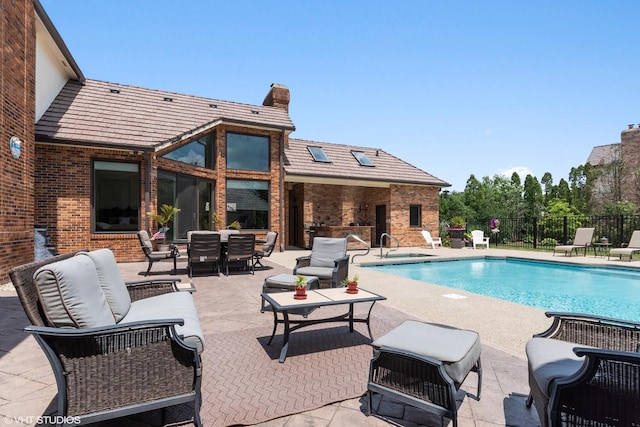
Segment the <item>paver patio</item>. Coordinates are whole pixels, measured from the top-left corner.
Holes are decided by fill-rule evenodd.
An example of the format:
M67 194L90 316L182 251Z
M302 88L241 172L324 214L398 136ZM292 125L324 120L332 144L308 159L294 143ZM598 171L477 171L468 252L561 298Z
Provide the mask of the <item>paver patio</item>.
M483 346L483 393L480 401L464 396L459 412L459 426L538 426L536 413L523 406L528 392L524 344L533 334L544 330L549 323L542 310L514 304L456 290L465 299L450 299L442 296L451 293L451 289L396 277L351 264L351 272L359 274L361 287L386 296L387 300L376 303L386 307L379 312L390 322L411 318L479 331ZM49 413L56 390L54 379L45 356L33 339L21 331L28 323L14 290L8 285L0 285L0 415L5 425L35 425L39 416ZM288 250L262 260L266 268L254 274L234 273L229 276L194 277L197 290L195 298L205 335L263 328L273 324L270 312L260 313L260 291L264 278L272 274L289 273L301 251ZM329 404L303 413L300 408L291 408L287 415L257 424L265 426L295 426L299 425L332 426L389 425L380 417L366 417L366 399L354 395L353 398ZM581 263L615 265L614 261L592 257L553 257L547 253L493 249L488 250L403 248L406 253L424 252L440 257L511 256ZM376 398L375 405L378 414L393 422L408 426L427 425L440 425L440 421L425 413L389 400ZM140 273L146 270L146 262L119 264L123 275L128 280L140 279ZM126 421L126 426L146 425L160 421L155 414L148 420L141 418ZM173 266L169 263L154 264L153 273L164 276ZM473 395L475 388L475 374L471 374L461 389ZM185 257L178 264L180 277L187 282ZM356 258L358 263L377 260L377 255ZM207 402L202 410L205 425L216 425L207 422ZM108 425L125 425L123 419ZM217 344L207 341L207 349Z

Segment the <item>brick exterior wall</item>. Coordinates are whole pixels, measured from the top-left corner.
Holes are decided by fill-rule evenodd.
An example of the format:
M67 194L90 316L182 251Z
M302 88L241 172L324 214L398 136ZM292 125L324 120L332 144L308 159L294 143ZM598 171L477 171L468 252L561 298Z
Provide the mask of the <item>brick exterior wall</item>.
M137 152L78 147L40 143L36 150L36 223L46 225L51 242L60 254L83 249L110 248L119 262L143 261L144 257L136 233L91 233L92 173L92 160L134 161L139 163L141 176L139 216L138 220L139 228L153 232L157 231L157 224L151 223L145 212L156 210L157 190L157 173L159 169L207 179L214 182L214 210L220 218L226 218L226 178L269 180L271 200L270 229L280 232L280 211L281 207L279 153L280 133L224 125L216 128L216 167L212 170L160 158L163 154L183 144L175 145L154 154L148 153L149 159ZM227 131L266 136L270 138L270 172L226 170L225 136ZM146 176L150 176L148 210L145 204ZM246 230L255 234L257 239L265 239L267 230ZM148 164L152 167L148 173Z
M0 34L3 44L1 51L1 101L0 170L2 178L0 185L0 273L4 282L9 280L7 274L11 267L32 261L34 257L34 119L35 113L35 15L32 0L0 0ZM12 136L17 136L22 142L22 152L20 158L15 159L9 151L9 141Z
M625 172L623 178L623 198L636 204L640 204L640 177L637 176L640 171L640 127L634 127L630 124L629 128L621 132L621 158L624 163Z
M329 226L347 226L351 223L369 224L375 227L376 219L376 205L386 205L386 232L399 240L401 246L419 246L425 244L421 234L422 227L409 227L409 205L420 205L422 210L422 226L426 226L433 230L438 230L439 218L439 209L438 188L424 186L402 185L392 185L388 188L380 188L301 183L292 186L290 200L298 215L297 219L291 218L291 222L297 224L298 230L294 234L301 238L299 242L290 241L290 245L309 246L309 236L304 229L305 224L319 223Z

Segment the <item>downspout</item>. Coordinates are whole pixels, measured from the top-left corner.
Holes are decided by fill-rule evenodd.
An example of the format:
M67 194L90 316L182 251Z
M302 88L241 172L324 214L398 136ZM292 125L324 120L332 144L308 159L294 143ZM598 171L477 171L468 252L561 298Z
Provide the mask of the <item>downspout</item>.
M283 252L285 248L284 241L285 236L284 231L284 193L285 195L284 188L284 136L285 130L283 129L280 136L279 151L280 178L280 216L279 235L281 236L280 241L280 252Z
M148 216L145 214L150 211L150 202L151 180L152 158L152 151L144 151L144 158L146 165L145 183L144 204L145 207L144 212L144 218L145 230L149 230Z

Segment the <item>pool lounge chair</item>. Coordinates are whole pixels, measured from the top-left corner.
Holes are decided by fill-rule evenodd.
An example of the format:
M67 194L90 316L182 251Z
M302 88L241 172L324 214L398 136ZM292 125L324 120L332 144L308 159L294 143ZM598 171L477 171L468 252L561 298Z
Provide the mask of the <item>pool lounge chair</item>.
M564 252L565 256L568 253L570 257L574 249L577 255L579 249L584 249L584 256L586 256L587 250L591 245L594 232L595 228L577 228L575 236L573 240L573 244L567 245L559 245L554 248L553 256L557 252Z
M426 243L426 247L431 246L432 249L435 249L436 245L438 245L442 248L442 241L440 237L434 238L433 238L428 230L422 230L421 232L424 239Z
M628 256L630 262L634 252L640 252L640 230L635 230L632 234L631 238L627 246L623 248L614 248L610 250L608 259L611 259L611 255L618 255L621 261L623 255Z

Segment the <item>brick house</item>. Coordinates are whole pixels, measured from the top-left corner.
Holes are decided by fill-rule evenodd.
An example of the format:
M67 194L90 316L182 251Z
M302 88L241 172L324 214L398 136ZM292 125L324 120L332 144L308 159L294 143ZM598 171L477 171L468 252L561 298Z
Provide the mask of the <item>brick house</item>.
M627 129L622 131L619 143L610 144L594 147L586 162L601 169L597 184L594 187L594 202L603 203L620 200L621 201L628 201L640 206L640 127L630 124Z
M438 229L438 193L449 184L379 149L290 139L295 129L288 112L290 96L287 86L272 84L261 105L251 105L88 79L81 72L38 0L0 1L7 19L22 25L2 26L4 47L3 74L15 77L3 80L3 139L7 142L15 135L22 144L19 158L4 149L0 153L3 171L1 223L5 244L0 255L4 271L34 258L34 224L46 226L48 236L58 252L110 247L120 261L138 261L143 259L136 233L138 229L156 230L146 214L166 202L181 209L171 226L168 238L182 238L189 229L215 229L215 217L227 224L237 220L245 231L264 237L269 230L278 231L280 248L309 245L309 227L322 224L328 227L371 226L370 241L374 245L383 232L391 234L404 246L422 244L421 226ZM322 151L326 159L313 157Z

